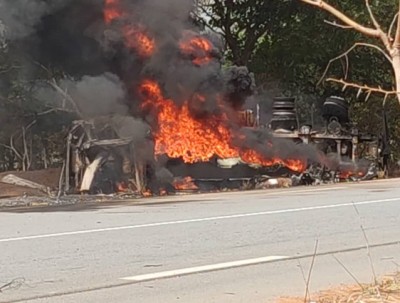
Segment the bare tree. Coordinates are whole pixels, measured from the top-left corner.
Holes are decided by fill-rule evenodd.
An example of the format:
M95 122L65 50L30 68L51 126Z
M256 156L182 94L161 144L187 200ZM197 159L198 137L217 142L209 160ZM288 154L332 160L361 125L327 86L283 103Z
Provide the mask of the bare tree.
M333 25L341 28L354 30L362 34L367 38L371 38L376 39L376 43L373 44L365 42L360 42L356 43L342 54L330 61L323 76L324 79L330 66L335 60L346 59L346 69L344 79L328 78L327 81L342 84L345 88L350 87L358 89L358 96L362 93L366 93L367 97L372 93L380 93L384 95L385 99L390 95L396 95L400 104L400 20L399 16L400 8L400 3L389 27L385 32L374 14L369 0L365 0L365 6L368 12L372 26L368 26L361 24L335 7L322 0L299 0L329 13L342 23L332 22L327 22ZM381 88L380 86L374 87L353 83L347 81L348 55L353 50L359 47L367 47L379 51L389 61L393 69L394 81L393 89L389 90Z

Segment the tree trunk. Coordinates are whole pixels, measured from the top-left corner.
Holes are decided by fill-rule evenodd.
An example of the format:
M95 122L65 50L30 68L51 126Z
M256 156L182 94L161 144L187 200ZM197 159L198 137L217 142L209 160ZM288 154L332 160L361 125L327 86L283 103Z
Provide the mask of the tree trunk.
M34 161L33 150L33 137L32 133L30 133L29 138L29 147L28 145L29 151L29 170L35 170L36 168L36 161Z
M47 151L45 146L43 146L42 151L42 157L43 165L44 169L48 169Z
M397 97L399 104L400 102L400 92L399 94L400 88L400 48L395 48L392 55L393 63L392 62L395 77L395 81L396 85L395 84L395 89L397 93Z
M23 164L23 171L25 171L29 170L30 166L28 145L27 142L26 135L26 131L25 127L22 127L22 131L23 149L23 160L22 158Z

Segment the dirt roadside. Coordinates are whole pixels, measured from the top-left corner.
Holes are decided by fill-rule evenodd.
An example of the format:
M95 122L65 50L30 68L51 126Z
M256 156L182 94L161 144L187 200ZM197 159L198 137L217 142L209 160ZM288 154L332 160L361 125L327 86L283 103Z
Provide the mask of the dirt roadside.
M298 297L283 297L277 300L277 303L400 303L400 273L389 275L379 280L376 284L366 284L344 285L317 293L310 296L307 299Z
M8 172L0 173L0 180L4 177L11 174L24 179L29 180L53 189L57 188L60 175L62 169L56 168L52 168L50 169L24 172L20 171L12 171ZM1 183L0 181L0 199L8 198L12 198L26 196L33 196L42 197L47 195L38 190L9 184Z

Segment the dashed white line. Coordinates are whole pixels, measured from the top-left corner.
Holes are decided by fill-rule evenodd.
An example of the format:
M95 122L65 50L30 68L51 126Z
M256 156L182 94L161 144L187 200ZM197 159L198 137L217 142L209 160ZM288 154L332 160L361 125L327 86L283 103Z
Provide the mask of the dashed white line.
M220 263L202 266L186 268L174 270L140 275L128 277L120 278L123 280L134 282L143 282L160 279L182 276L220 270L241 267L245 266L261 264L266 263L285 260L291 258L288 256L269 256L265 257L235 261L223 263Z
M355 205L360 206L364 205L379 204L400 201L400 196L399 198L383 199L380 200L364 201L336 204L315 206L267 211L250 213L239 214L220 216L202 218L173 221L162 222L134 225L87 230L64 232L48 234L37 235L9 238L0 239L0 243L40 239L62 237L67 236L82 235L86 234L107 232L137 229L172 225L206 222L242 218L290 213L301 212L348 207Z

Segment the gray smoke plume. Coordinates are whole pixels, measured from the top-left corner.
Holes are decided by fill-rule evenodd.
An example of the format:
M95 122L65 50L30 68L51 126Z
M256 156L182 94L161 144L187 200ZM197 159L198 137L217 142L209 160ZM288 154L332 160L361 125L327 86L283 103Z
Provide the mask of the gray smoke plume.
M24 38L36 32L37 29L40 24L43 17L50 14L68 4L69 0L54 0L50 1L42 0L2 0L0 3L0 19L5 28L5 37L11 40Z
M151 130L148 124L146 124L143 120L135 118L131 116L125 115L113 115L111 118L111 122L114 128L118 135L118 137L123 139L127 138L131 139L135 143L140 143L144 141L149 138L150 138Z
M7 45L6 28L4 24L0 18L0 50L4 50L5 49Z
M87 119L103 116L112 115L128 115L127 97L127 92L124 83L119 79L117 75L108 72L98 76L83 76L80 80L66 79L60 80L59 87L65 94L62 94L51 87L48 83L39 81L34 91L34 95L37 100L41 100L46 103L49 107L64 109L74 111L80 118Z
M114 114L122 114L127 112L126 102L127 94L125 86L116 75L110 73L106 73L99 76L84 76L80 81L65 80L61 81L61 85L77 104L77 105L81 112L86 118Z
M178 106L188 101L190 113L197 119L202 119L206 124L208 118L221 117L222 110L231 121L219 122L245 136L238 136L236 145L245 149L254 149L267 157L279 156L285 158L296 158L300 155L307 157L319 157L311 148L277 140L267 131L242 130L233 115L254 92L255 86L254 75L245 67L231 67L224 70L221 66L223 46L219 37L201 34L189 17L194 5L194 0L119 0L114 8L114 17L105 23L103 12L106 1L100 0L0 0L0 21L5 25L5 37L12 42L10 47L22 50L23 54L17 54L24 59L61 69L69 77L59 83L72 97L85 117L92 117L100 115L115 115L114 122L121 137L147 138L150 128L142 120L148 121L156 130L157 122L154 113L150 112L143 113L140 106L143 98L137 88L144 79L152 79L160 85L164 97L174 100ZM141 39L131 37L132 41L127 41L128 31L141 31L154 41L154 49L151 56L143 56L134 45ZM211 49L205 51L192 46L184 52L179 45L189 38L207 39ZM220 106L220 98L225 100L226 106ZM195 60L200 58L208 63L201 64ZM268 141L273 141L273 148L267 147ZM200 101L199 95L204 96L204 100ZM127 114L135 116L128 119ZM42 90L41 96L47 96ZM212 127L217 131L219 127Z

